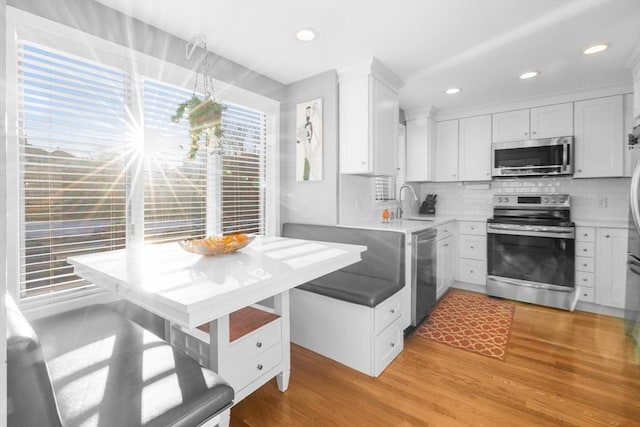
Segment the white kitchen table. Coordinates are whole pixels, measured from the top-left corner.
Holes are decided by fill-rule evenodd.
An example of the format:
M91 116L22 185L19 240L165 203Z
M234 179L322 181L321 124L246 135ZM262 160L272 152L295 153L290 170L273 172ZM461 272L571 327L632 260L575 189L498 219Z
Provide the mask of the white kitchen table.
M76 274L188 330L193 330L200 325L209 322L209 367L228 381L236 390L236 403L275 376L280 391L286 391L290 377L289 289L359 261L360 255L367 248L363 246L275 237L257 236L250 245L235 253L221 256L200 256L186 252L175 242L143 246L68 258ZM274 296L274 313L281 317L257 337L256 342L229 342L229 314ZM272 334L278 335L269 341L268 334Z

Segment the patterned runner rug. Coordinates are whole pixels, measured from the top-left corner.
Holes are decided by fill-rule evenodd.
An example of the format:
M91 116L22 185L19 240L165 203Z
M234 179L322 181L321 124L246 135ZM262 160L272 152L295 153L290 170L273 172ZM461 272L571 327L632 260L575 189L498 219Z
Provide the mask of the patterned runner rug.
M515 309L515 305L509 302L484 296L458 292L451 290L437 304L435 308L426 320L416 329L416 334L422 337L487 356L504 360L511 326Z

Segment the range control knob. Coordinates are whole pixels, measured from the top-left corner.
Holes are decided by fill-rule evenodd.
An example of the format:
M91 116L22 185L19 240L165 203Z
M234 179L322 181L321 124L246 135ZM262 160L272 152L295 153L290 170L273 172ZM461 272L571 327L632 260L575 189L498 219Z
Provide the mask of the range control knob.
M543 203L547 204L549 201L550 200L546 197L543 198Z
M507 203L509 202L509 198L507 197L505 197L504 202Z
M502 202L502 198L500 197L497 198L497 203L501 203Z
M555 204L556 204L557 201L555 197L551 199L552 203Z
M563 197L561 197L558 199L559 203L564 203L566 199Z

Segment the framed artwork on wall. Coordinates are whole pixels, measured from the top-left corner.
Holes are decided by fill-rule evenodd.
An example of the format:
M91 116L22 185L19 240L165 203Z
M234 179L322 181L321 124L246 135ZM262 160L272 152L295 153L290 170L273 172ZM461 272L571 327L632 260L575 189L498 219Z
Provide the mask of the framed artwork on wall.
M318 98L310 101L297 104L296 109L296 181L321 181L323 178L323 144L322 99Z

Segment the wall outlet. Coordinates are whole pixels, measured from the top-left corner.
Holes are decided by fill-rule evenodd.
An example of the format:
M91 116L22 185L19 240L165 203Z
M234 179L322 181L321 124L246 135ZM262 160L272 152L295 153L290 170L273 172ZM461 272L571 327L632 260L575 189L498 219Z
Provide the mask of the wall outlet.
M597 203L598 207L602 208L606 208L607 206L607 197L603 196L597 196Z

